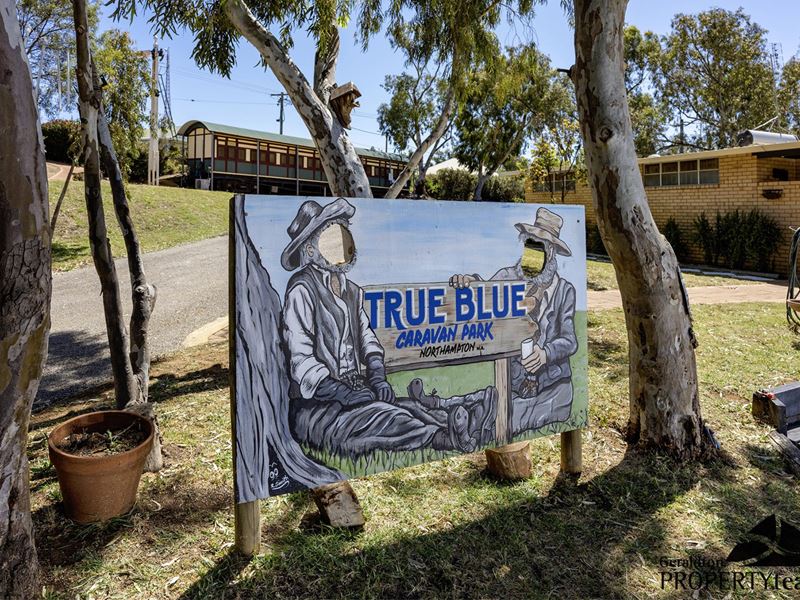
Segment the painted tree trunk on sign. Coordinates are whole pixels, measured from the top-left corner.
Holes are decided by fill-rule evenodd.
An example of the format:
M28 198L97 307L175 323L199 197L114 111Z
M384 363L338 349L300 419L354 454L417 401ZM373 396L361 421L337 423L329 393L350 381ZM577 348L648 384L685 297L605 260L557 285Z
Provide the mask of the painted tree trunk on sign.
M236 245L235 250L236 281L244 282L244 288L237 291L237 295L247 293L248 301L236 304L234 308L235 342L236 364L230 365L235 372L236 415L235 420L236 493L237 501L249 501L270 496L270 486L291 486L299 489L344 479L345 475L308 458L292 437L288 421L289 383L285 353L280 336L281 302L277 292L272 286L269 273L262 264L258 251L248 236L243 199L237 198L234 207Z
M13 0L0 0L0 134L0 598L33 598L39 595L38 564L30 512L28 459L26 452L29 417L47 354L51 284L51 240L48 216L48 194L45 156L32 81Z
M576 62L573 73L588 173L601 235L615 268L628 329L630 373L630 408L629 431L630 441L644 447L663 449L682 459L698 458L710 448L710 436L701 417L694 349L696 345L687 296L673 249L657 229L648 205L637 161L624 81L623 33L627 0L575 0L575 40Z

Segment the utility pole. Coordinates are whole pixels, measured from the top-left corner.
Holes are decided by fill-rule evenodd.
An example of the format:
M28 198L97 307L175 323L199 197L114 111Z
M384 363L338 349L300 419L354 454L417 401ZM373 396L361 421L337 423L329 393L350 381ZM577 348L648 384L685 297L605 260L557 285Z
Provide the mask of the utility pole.
M152 62L152 70L151 89L150 134L148 158L148 184L157 186L159 183L159 143L158 120L158 66L160 55L157 39L154 36L154 41L153 48L151 52Z
M287 94L284 92L270 94L270 96L275 97L279 97L278 103L280 108L279 118L277 120L280 124L279 134L283 135L284 127L284 121L285 115L284 106L285 98Z

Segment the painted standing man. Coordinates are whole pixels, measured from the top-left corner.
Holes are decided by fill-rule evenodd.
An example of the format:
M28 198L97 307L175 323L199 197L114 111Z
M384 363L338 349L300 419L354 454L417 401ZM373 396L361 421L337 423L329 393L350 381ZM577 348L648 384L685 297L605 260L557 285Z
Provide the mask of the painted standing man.
M550 423L567 421L570 417L573 397L572 376L570 357L577 352L578 346L574 323L576 296L574 286L558 274L557 255L571 256L571 249L559 238L564 219L542 206L537 211L534 224L520 223L515 224L523 245L541 250L545 254L541 271L533 277L527 277L522 267L522 259L512 266L500 268L490 280L525 280L529 287L527 295L533 306L527 316L535 326L532 353L511 360L512 415L512 435L538 429ZM468 287L472 281L483 281L479 274L452 276L449 284L454 287Z
M397 451L427 448L472 452L482 440L484 430L493 427L496 389L490 388L468 395L446 405L428 406L414 398L397 398L386 379L383 349L371 327L363 305L364 291L345 276L354 265L358 254L348 227L356 209L344 199L340 198L323 207L312 199L303 203L287 231L291 240L281 255L282 266L289 271L297 270L287 284L282 319L282 335L287 354L290 379L290 425L297 441L339 455L355 457L376 449Z

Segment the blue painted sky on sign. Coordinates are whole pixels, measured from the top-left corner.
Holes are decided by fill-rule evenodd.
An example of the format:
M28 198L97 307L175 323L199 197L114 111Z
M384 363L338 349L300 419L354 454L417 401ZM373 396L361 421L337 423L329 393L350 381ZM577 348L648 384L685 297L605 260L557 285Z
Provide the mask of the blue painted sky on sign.
M357 209L350 226L359 257L348 278L360 285L445 282L455 273L477 273L487 279L499 269L515 264L523 252L514 223L534 223L538 204L485 203L465 202L348 199ZM280 256L289 239L286 231L301 204L309 198L266 196L247 196L246 207L248 230L272 279L274 287L282 297L291 274L280 266ZM558 256L559 273L576 287L576 310L586 310L586 282L584 210L582 206L549 205L549 209L565 219L560 236L572 250L572 257ZM323 205L334 198L314 198Z

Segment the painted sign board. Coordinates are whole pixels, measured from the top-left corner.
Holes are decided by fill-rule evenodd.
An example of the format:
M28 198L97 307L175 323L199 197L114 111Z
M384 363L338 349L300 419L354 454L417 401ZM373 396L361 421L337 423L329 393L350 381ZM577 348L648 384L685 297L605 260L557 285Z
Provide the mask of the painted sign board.
M584 212L582 206L263 196L237 196L232 200L231 328L236 484L237 501L244 502L496 445L585 427L587 420L586 281Z

